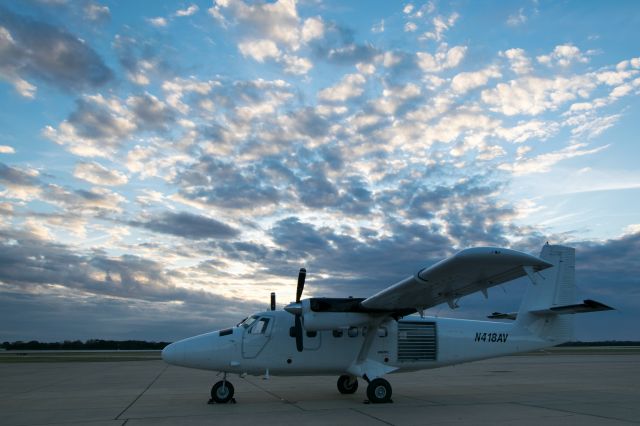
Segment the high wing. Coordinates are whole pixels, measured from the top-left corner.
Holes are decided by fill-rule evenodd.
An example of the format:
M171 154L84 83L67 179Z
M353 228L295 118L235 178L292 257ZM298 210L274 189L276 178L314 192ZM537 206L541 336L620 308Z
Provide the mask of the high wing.
M457 307L457 299L481 290L486 295L486 289L547 268L553 265L537 257L514 250L492 247L478 247L464 250L395 284L362 301L360 305L366 310L375 311L414 312L423 310L446 302L453 308Z

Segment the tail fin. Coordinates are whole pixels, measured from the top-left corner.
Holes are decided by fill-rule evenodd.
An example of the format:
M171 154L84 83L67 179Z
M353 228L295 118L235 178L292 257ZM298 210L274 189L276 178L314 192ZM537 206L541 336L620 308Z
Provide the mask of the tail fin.
M515 326L526 329L543 339L559 343L571 340L573 336L573 315L559 315L552 313L544 313L554 306L569 305L575 303L575 249L571 247L546 244L542 249L540 257L555 266L534 274L530 276L531 280L528 286L519 311L517 315Z

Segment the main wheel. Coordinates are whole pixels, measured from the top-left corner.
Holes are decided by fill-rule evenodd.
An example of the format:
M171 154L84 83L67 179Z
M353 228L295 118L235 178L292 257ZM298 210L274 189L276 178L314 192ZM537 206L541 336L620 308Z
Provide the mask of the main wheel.
M367 388L367 397L371 403L385 403L390 402L392 393L392 389L390 384L386 380L381 378L377 378L370 382Z
M337 385L338 389L341 394L352 394L356 392L358 388L358 381L356 377L348 375L342 375L338 378Z
M226 381L220 381L214 384L211 390L211 397L214 402L219 403L226 403L230 401L233 397L234 393L234 387L230 382L225 380Z

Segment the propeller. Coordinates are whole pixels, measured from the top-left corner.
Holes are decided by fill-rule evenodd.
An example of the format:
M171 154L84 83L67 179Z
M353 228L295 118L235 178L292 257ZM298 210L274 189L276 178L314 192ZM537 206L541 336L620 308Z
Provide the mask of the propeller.
M301 268L299 272L296 293L296 298L295 303L292 303L285 307L285 310L295 315L295 324L292 331L294 336L295 336L296 348L299 352L303 352L303 331L301 314L302 316L302 306L300 302L304 287L306 276L306 268Z

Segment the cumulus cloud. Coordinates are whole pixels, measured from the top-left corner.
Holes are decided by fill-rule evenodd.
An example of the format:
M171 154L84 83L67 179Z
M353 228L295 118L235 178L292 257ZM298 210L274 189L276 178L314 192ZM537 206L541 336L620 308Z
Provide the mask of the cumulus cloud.
M433 55L427 52L417 52L416 54L418 66L425 72L433 73L437 73L447 69L456 67L463 61L467 48L466 46L455 46L445 51L442 50Z
M526 52L520 48L513 48L505 51L498 52L500 56L505 57L509 60L511 70L518 74L526 74L532 71L531 60L526 56Z
M453 77L451 84L452 90L458 93L464 93L470 90L486 85L491 78L498 78L502 76L498 67L494 66L487 67L489 68L474 72L462 72Z
M166 18L162 17L155 17L153 18L148 18L147 20L152 26L160 28L165 27L169 24Z
M25 78L39 80L67 91L79 91L102 86L113 78L113 73L104 63L100 56L85 42L66 31L46 23L13 13L4 7L0 7L0 78L9 81L23 97L35 97L36 86Z
M199 8L196 4L191 4L190 6L185 9L180 9L175 12L175 16L180 17L182 17L191 16L198 12Z
M5 145L0 145L0 154L13 154L15 153L15 149L13 147Z
M432 19L433 31L429 31L424 33L421 38L434 40L439 42L442 41L445 32L454 26L459 17L458 13L454 12L446 18L441 16L437 16Z
M243 29L241 39L238 43L238 48L243 55L263 63L267 58L283 64L286 72L296 74L306 74L312 67L311 61L296 54L302 47L316 40L323 38L325 31L325 23L320 16L311 17L303 19L299 16L295 1L289 0L279 0L273 3L265 3L247 4L243 0L233 1L216 1L208 11L210 15L225 27L236 26Z
M30 199L39 194L41 182L39 178L39 171L32 169L22 169L10 166L0 162L0 184L7 188L8 192L3 192L2 195L10 198L25 199Z
M483 101L495 110L509 116L518 114L537 115L548 110L555 110L562 104L580 98L586 98L597 85L589 76L574 76L569 78L559 77L548 79L536 77L525 77L505 83L500 83L493 89L482 90L481 96Z
M55 142L68 148L72 153L82 156L100 156L104 157L115 151L136 129L136 125L130 112L116 99L108 99L99 94L94 96L86 96L76 101L76 109L71 114L68 119L63 121L57 128L46 126L42 133L47 137Z
M541 55L536 58L539 63L550 66L557 65L561 67L567 67L573 63L585 63L589 62L589 58L577 47L572 45L557 45L552 52L546 55Z
M127 183L128 179L125 174L116 170L109 169L96 162L81 162L76 165L74 172L75 177L97 185L122 185Z
M87 157L107 157L117 151L135 132L147 131L164 132L175 119L175 114L165 103L149 93L145 93L141 95L128 97L124 102L117 98L106 98L101 95L86 96L76 101L76 109L56 128L49 125L43 129L44 136L65 147L71 152L77 155Z
M340 82L333 86L321 90L318 94L318 98L324 101L339 102L343 102L351 98L359 96L364 92L363 86L366 81L365 77L360 74L347 74L342 78Z
M160 216L145 220L129 222L131 225L146 228L153 231L182 237L195 240L212 238L217 239L223 239L237 237L240 233L238 230L215 219L186 212L175 213L167 212Z

